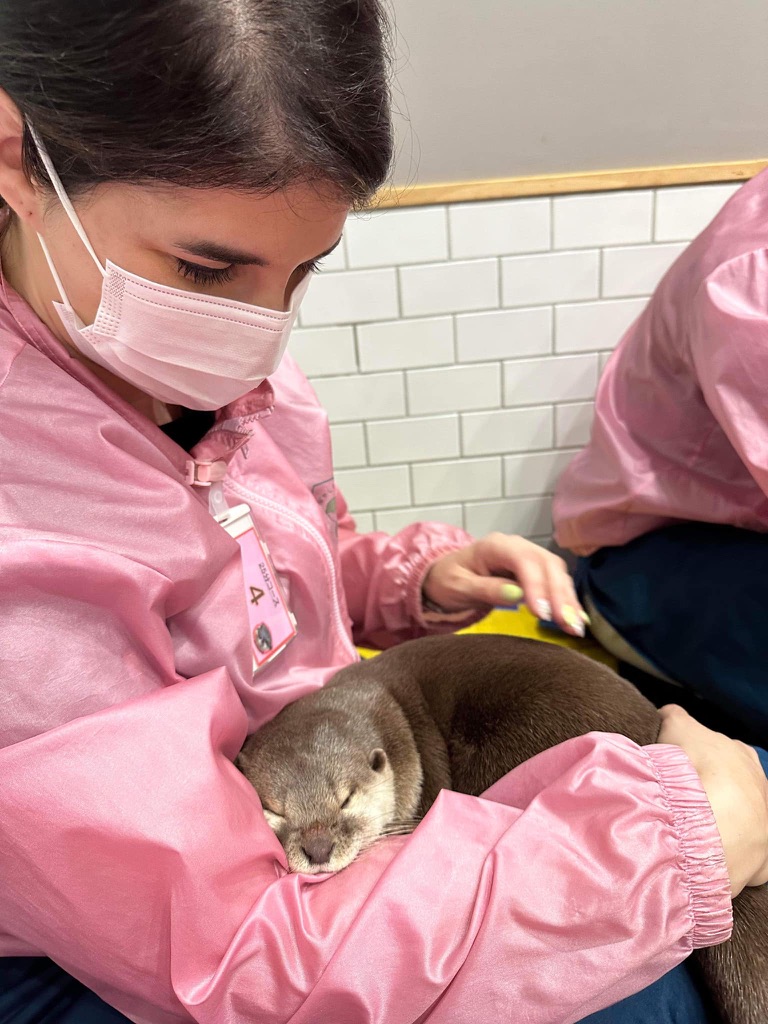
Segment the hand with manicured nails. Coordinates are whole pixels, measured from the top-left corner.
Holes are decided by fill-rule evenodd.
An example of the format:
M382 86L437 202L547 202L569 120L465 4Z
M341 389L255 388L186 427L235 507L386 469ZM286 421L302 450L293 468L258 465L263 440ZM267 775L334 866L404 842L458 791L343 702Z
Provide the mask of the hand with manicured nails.
M444 555L434 562L425 578L422 591L428 600L446 611L457 612L472 609L517 604L523 597L530 611L541 620L556 622L571 635L584 636L587 616L581 607L564 561L554 553L520 537L495 532L461 549Z
M711 806L723 845L733 897L746 886L758 886L768 882L768 781L754 748L702 726L678 705L667 705L660 710L662 721L658 742L680 746L686 753L698 774Z

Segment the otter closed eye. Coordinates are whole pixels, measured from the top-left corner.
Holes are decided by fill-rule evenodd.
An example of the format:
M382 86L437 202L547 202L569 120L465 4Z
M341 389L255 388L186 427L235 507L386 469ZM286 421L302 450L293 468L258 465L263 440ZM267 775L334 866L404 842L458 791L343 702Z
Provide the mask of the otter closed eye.
M352 798L356 793L356 789L353 789L344 800L340 804L340 809L344 809L348 807L350 802Z
M284 816L280 815L266 807L262 806L262 810L267 823L273 831L277 831L281 828L285 821Z

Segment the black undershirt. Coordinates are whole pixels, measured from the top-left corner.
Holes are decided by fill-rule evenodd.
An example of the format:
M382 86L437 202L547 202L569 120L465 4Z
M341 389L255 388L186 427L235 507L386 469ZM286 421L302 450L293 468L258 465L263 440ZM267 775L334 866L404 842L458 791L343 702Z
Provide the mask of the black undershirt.
M160 426L161 430L183 449L188 452L199 442L213 425L215 420L214 412L184 409L182 415L169 423Z

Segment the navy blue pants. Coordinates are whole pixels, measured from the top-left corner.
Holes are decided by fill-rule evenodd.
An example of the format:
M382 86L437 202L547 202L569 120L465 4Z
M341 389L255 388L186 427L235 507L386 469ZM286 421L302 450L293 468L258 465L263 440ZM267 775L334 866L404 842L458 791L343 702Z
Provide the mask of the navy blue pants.
M65 973L49 960L42 958L0 958L0 1024L129 1024L127 1019ZM590 1016L584 1024L716 1024L717 1017L709 1012L687 967L683 965L670 972L654 985L610 1008Z
M641 536L621 547L604 548L578 563L576 582L581 595L587 593L600 613L628 644L675 682L679 683L697 698L705 721L707 708L716 707L720 715L705 722L761 746L768 746L768 619L764 615L768 600L768 535L727 526L699 523L683 523ZM665 698L689 706L670 688ZM698 715L698 705L688 708Z
M128 1020L46 958L0 958L0 1024L121 1024L129 1024ZM589 1016L581 1024L717 1024L718 1017L710 1007L686 964L682 964L647 988L613 1006ZM768 752L761 750L759 755L768 776Z
M0 1024L126 1024L127 1019L46 958L26 958L0 958Z

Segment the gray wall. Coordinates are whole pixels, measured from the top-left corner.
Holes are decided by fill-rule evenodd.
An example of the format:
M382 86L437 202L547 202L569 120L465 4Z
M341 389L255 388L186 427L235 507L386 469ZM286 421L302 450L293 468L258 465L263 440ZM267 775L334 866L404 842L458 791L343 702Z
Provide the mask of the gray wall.
M398 39L396 103L399 152L394 181L428 183L688 163L703 163L768 157L768 3L764 0L393 0Z

